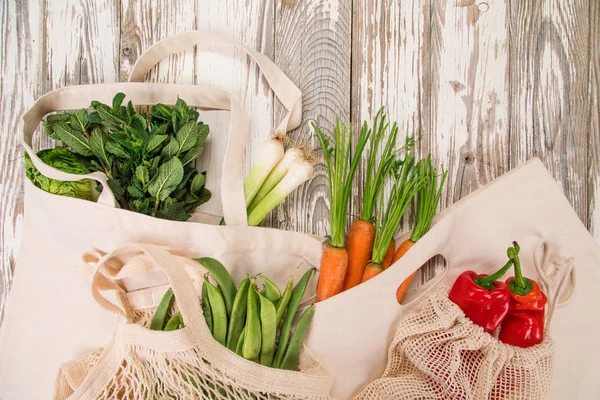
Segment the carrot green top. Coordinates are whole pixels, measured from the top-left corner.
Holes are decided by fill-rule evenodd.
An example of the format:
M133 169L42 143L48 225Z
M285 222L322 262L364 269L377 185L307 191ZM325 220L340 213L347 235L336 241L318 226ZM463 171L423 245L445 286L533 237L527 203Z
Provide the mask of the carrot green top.
M422 160L417 164L418 174L425 178L426 183L418 192L417 197L417 201L416 223L411 235L410 241L417 242L430 228L434 216L436 212L439 201L444 184L447 177L447 172L442 169L440 185L438 189L438 171L433 167L430 154L427 159Z
M333 132L334 146L330 144L329 138L313 123L315 131L322 148L328 172L330 207L330 219L331 231L330 246L341 248L345 246L345 231L347 210L354 176L364 148L372 132L364 122L362 126L356 146L354 154L351 154L352 140L352 127L347 128L336 119L336 125Z

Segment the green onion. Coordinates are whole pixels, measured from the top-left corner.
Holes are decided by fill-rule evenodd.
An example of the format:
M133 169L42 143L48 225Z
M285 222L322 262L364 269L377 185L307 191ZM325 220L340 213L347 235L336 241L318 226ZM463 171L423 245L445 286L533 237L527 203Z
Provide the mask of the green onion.
M354 176L363 151L372 131L364 122L361 129L354 154L351 155L352 127L347 127L336 119L336 125L333 132L334 146L330 145L329 138L313 123L314 128L323 151L328 173L330 208L330 225L331 230L330 245L342 249L345 245L345 233L347 210Z
M284 145L287 140L286 136L278 131L275 131L267 141L263 142L255 164L249 174L244 184L244 192L246 208L250 205L252 201L260 189L267 177L272 170L282 158L284 155Z
M293 161L299 157L303 157L304 151L302 148L296 147L292 147L286 151L282 159L277 164L269 174L252 201L248 209L248 215L261 201L283 178L287 173Z
M253 208L248 217L248 225L255 226L259 225L270 211L278 205L294 190L303 183L312 177L313 173L313 159L309 157L302 157L294 160L291 164L286 174L276 186Z

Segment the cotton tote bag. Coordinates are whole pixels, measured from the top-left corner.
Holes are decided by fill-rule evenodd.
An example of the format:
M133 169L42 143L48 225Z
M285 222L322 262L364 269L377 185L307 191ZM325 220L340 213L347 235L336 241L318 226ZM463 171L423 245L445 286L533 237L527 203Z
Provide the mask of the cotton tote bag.
M352 289L316 305L315 316L306 343L323 361L334 378L333 397L344 399L356 395L370 383L382 376L386 366L389 345L393 342L398 324L409 313L420 309L422 304L397 305L395 294L399 284L432 257L442 255L446 262L446 270L431 282L407 294L407 298L427 298L426 293L437 285L451 286L459 274L466 270L474 270L479 273L491 273L506 262L506 249L515 239L520 245L525 276L539 281L539 275L534 267L533 252L542 241L557 244L561 257L573 258L578 282L567 305L558 300L552 323L551 335L554 342L554 372L547 399L591 399L600 398L598 375L600 368L600 347L596 345L600 332L600 319L595 317L600 298L600 248L585 228L556 183L539 159L533 159L497 179L441 212L430 231L407 252L405 256L380 275Z
M0 333L0 396L3 400L46 399L52 396L58 365L85 353L105 346L111 336L115 319L95 303L90 296L90 281L80 263L81 254L93 248L108 252L124 243L132 242L160 244L175 251L181 256L201 255L217 258L230 269L235 280L239 282L245 272L252 274L264 272L281 286L299 265L318 265L323 246L319 240L303 234L247 226L243 189L242 159L248 132L248 117L237 101L224 91L204 86L137 83L119 83L65 87L43 95L23 117L23 145L39 172L54 179L70 181L86 178L94 179L103 185L103 191L97 202L53 195L38 189L25 178L23 236L4 320ZM219 179L220 190L211 201L221 201L226 226L215 226L202 223L169 221L158 219L117 208L103 174L73 175L53 169L39 160L32 149L32 137L43 116L54 111L87 108L92 100L109 103L116 92L123 92L135 105L149 105L159 103L174 104L179 96L190 105L205 110L230 110L230 124L227 132L212 132L210 140L225 141L222 170L207 170L207 186ZM169 49L184 48L197 42L204 45L232 47L246 51L257 63L275 93L288 111L277 129L284 132L299 125L301 121L301 93L281 71L265 56L228 39L202 32L191 32L169 40ZM160 43L133 68L132 77L141 79L153 65L169 53ZM128 290L165 283L163 276L150 274L121 282Z

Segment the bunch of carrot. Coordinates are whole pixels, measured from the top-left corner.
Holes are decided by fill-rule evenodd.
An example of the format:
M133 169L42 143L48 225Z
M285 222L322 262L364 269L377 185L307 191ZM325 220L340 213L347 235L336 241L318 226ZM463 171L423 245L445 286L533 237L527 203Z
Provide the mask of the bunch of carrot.
M439 187L438 180L440 175L432 164L430 156L417 162L412 153L415 141L409 138L403 147L394 149L398 133L397 125L393 123L382 152L380 150L390 126L381 110L376 114L372 129L364 122L355 152L351 156L349 145L352 131L337 123L334 132L334 146L330 145L327 136L315 126L315 131L323 149L329 177L331 238L323 254L316 301L321 301L353 287L379 274L404 255L430 228L447 174L442 172ZM360 219L354 221L348 234L346 248L345 233L347 206L357 164L369 139L370 143L363 195L363 207ZM416 224L409 240L402 243L397 250L393 238L404 213L416 197ZM400 303L413 276L412 275L398 287L397 299ZM385 207L382 190L384 183L389 180L393 183ZM407 153L402 157L397 156L403 149Z

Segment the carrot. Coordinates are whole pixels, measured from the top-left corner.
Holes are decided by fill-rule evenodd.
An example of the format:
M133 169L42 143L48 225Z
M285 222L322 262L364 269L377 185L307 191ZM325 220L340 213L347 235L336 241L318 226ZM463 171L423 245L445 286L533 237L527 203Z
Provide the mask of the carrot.
M330 237L322 256L320 273L317 288L317 301L322 301L339 293L343 290L348 264L348 254L345 248L345 233L347 209L351 193L354 176L363 151L372 132L368 127L366 121L362 126L358 139L355 152L351 156L352 140L352 127L347 128L336 119L336 125L333 132L334 146L330 144L329 138L313 123L314 129L323 151L328 174L330 209Z
M417 210L416 217L417 221L410 238L402 243L394 256L392 263L394 263L398 260L430 229L447 175L447 171L442 171L442 178L438 189L438 174L436 169L432 166L430 154L428 158L420 161L417 166L420 175L425 179L427 183L419 192L417 196ZM398 288L396 295L398 303L401 303L408 288L416 272L405 279Z
M392 239L390 242L388 249L384 257L384 259L382 265L384 269L387 269L392 264L392 260L394 256L395 252L395 241Z
M363 193L362 212L359 220L355 221L352 225L348 235L347 247L349 256L347 273L344 290L348 290L361 282L365 267L371 258L375 235L375 228L373 224L375 204L386 179L394 165L396 153L406 148L413 148L414 140L410 137L404 146L394 150L398 133L398 125L393 123L384 147L380 152L384 137L387 133L389 125L382 107L377 113L374 120L367 163Z
M316 295L316 301L318 302L326 299L340 293L343 289L344 280L338 278L345 276L348 266L348 254L345 248L339 248L327 245L324 250L321 262L320 277Z
M362 278L365 267L370 260L372 251L375 234L375 226L370 222L359 219L354 221L349 232L347 241L348 261L348 267L344 287L344 291L349 289L360 283Z
M414 167L414 157L410 154L395 164L396 170L394 173L394 183L387 206L384 213L382 203L379 207L378 226L376 230L374 243L372 260L367 265L363 274L362 283L381 273L384 269L384 262L386 255L394 244L390 243L401 219L406 209L416 194L426 182L421 178Z

